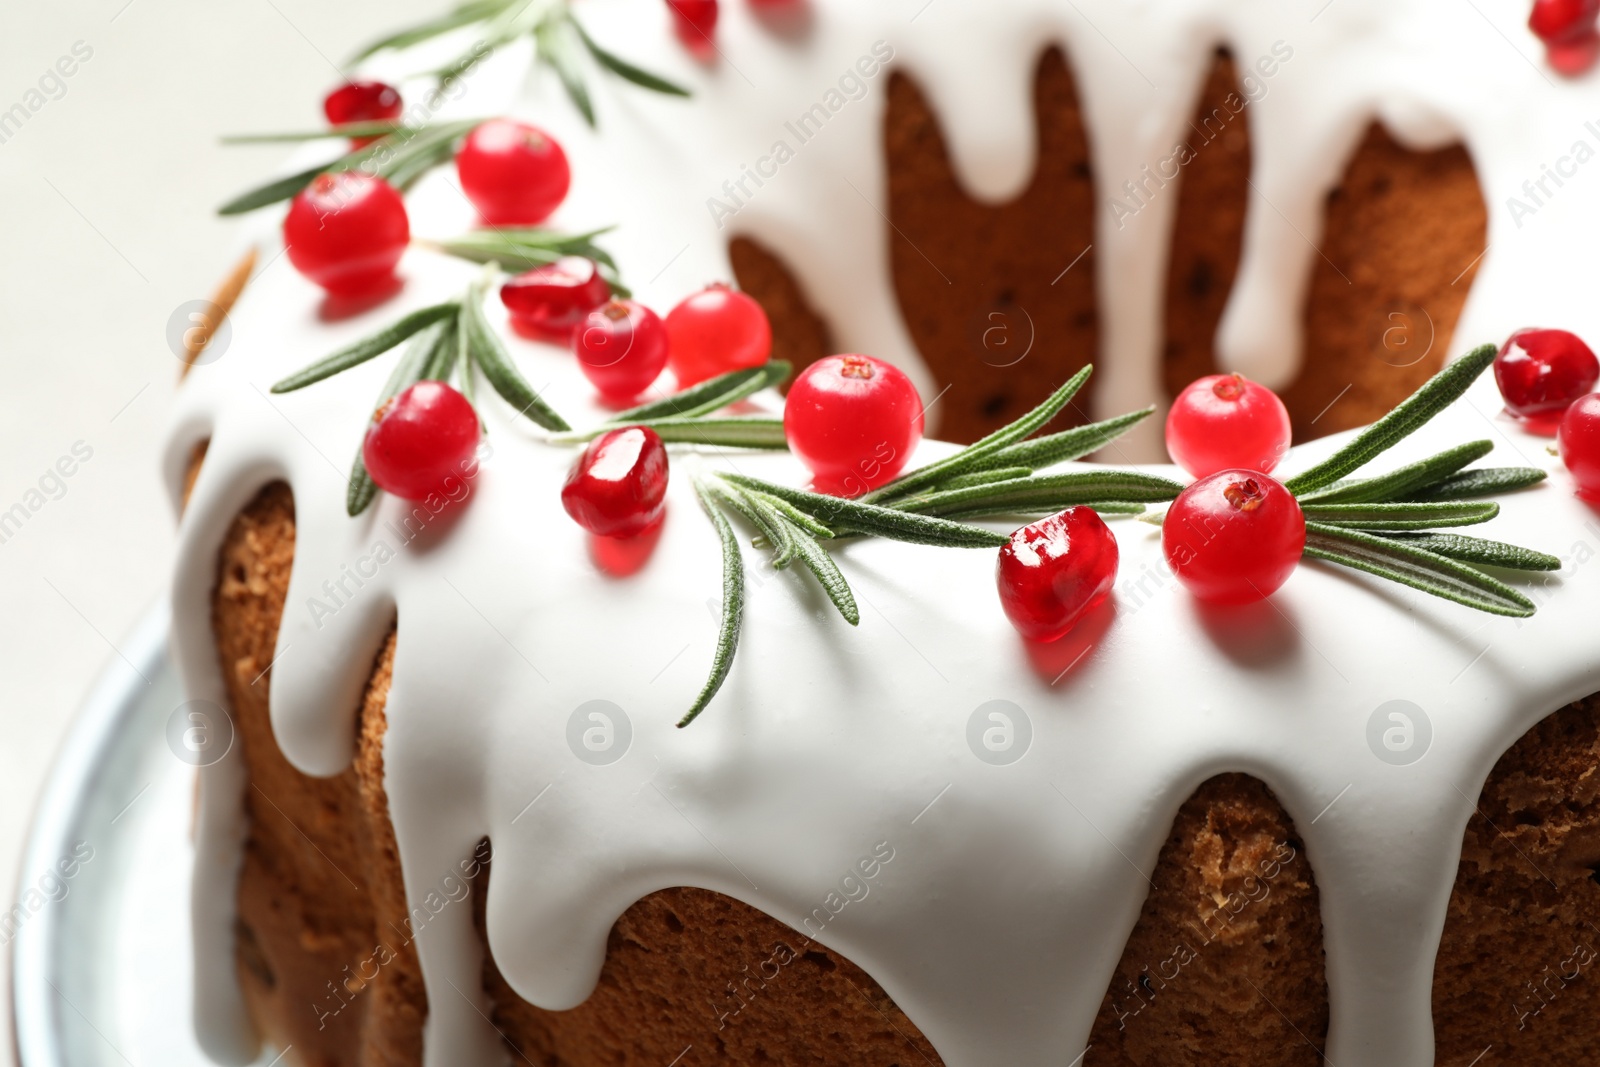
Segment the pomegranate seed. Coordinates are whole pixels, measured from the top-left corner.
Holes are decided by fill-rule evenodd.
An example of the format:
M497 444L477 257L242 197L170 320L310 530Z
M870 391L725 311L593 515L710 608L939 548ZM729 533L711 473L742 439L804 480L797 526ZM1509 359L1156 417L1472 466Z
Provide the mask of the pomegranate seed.
M790 449L812 470L816 490L842 496L857 496L892 480L904 467L923 435L923 407L914 385L897 367L868 356L851 354L830 356L810 366L798 376L789 392L783 422Z
M467 136L455 160L463 189L484 223L492 225L532 225L543 221L562 203L570 187L571 175L567 157L559 144L545 132L533 126L504 119L494 119L478 125Z
M1535 0L1528 22L1531 31L1548 45L1570 43L1593 31L1600 13L1600 0Z
M1302 556L1306 536L1305 521L1298 501L1282 484L1260 472L1236 469L1218 472L1193 483L1171 504L1163 524L1163 547L1167 560L1180 580L1197 598L1221 604L1246 604L1269 596L1285 582Z
M379 81L346 82L328 94L324 100L324 112L330 124L336 126L361 122L394 122L402 116L404 104L400 94L394 87ZM361 148L379 138L373 137L351 139L354 148Z
M674 18L675 31L682 42L692 49L708 49L718 20L719 10L718 0L665 0Z
M997 579L1002 606L1014 627L1027 639L1048 642L1063 638L1083 616L1103 602L1112 591L1118 570L1119 554L1117 540L1098 514L1089 507L1070 507L1060 513L1017 530L999 552Z
M1551 67L1564 76L1575 77L1590 70L1600 56L1600 32L1592 27L1571 40L1547 44L1546 55Z
M593 261L583 257L566 256L551 264L539 266L512 278L501 288L501 298L510 315L513 327L528 337L569 344L574 331L589 313L607 302L612 294L610 288Z
M669 361L680 387L685 388L721 374L740 369L759 367L767 362L771 354L772 335L768 317L759 303L747 295L720 284L715 284L681 301L667 316L665 322L670 342Z
M1166 445L1174 461L1195 477L1203 477L1227 468L1244 468L1268 473L1273 470L1287 451L1291 440L1291 425L1286 407L1273 391L1238 374L1205 376L1188 385L1175 399L1166 422Z
M370 476L381 489L407 500L424 500L435 494L451 496L476 474L475 454L480 434L480 421L469 400L445 382L425 380L411 386L376 411L362 449L363 460Z
M356 296L375 292L389 283L410 239L408 215L401 195L382 179L356 170L321 174L294 198L283 226L289 259L296 269L329 292L339 296Z
M668 340L664 324L652 310L631 300L613 300L588 314L573 335L572 343L582 371L605 399L614 402L627 401L647 389L657 378L667 362Z
M1590 394L1579 399L1569 406L1560 424L1558 443L1561 458L1574 478L1579 496L1600 501L1600 394Z
M1527 419L1557 419L1573 401L1593 390L1600 377L1600 362L1584 341L1574 334L1561 329L1523 329L1512 334L1499 350L1494 363L1495 377L1509 413Z
M658 525L663 515L669 470L667 450L658 434L649 428L636 426L612 430L591 441L572 466L562 489L562 503L569 515L586 530L603 538L629 538L646 532Z

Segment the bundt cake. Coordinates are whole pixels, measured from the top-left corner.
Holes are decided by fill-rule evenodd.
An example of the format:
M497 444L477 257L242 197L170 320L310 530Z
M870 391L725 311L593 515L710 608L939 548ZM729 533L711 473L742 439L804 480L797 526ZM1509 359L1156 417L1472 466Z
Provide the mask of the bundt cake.
M264 1044L305 1067L1043 1064L1398 1067L1600 1062L1600 685L1598 519L1535 429L1507 416L1487 376L1388 455L1394 466L1482 437L1490 465L1551 472L1547 483L1503 494L1490 535L1557 555L1562 569L1534 579L1491 567L1531 609L1499 617L1354 571L1307 561L1270 598L1223 608L1187 595L1153 527L1104 509L1119 557L1113 594L1055 643L1022 641L996 601L991 553L858 535L829 543L845 593L751 564L733 587L718 536L781 535L701 515L696 471L800 488L810 472L789 452L674 444L664 516L625 566L562 510L562 488L585 430L615 417L564 347L510 323L499 299L448 305L521 242L598 257L611 288L663 309L710 282L732 282L766 309L773 356L801 370L838 351L869 353L911 376L939 438L973 443L1033 411L1091 362L1094 379L1047 421L1055 432L1170 400L1199 376L1236 371L1278 390L1294 427L1285 473L1310 471L1471 348L1535 324L1600 335L1582 250L1600 227L1586 173L1600 90L1545 63L1521 9L1417 0L782 0L545 2L482 0L372 52L362 70L402 86L408 124L439 132L445 152L487 115L532 122L566 150L571 191L538 233L493 220L467 167L381 173L406 192L397 282L358 297L312 280L310 240L285 255L273 211L245 222L248 258L218 296L232 339L192 345L164 464L181 517L173 645L189 696L227 710L235 743L200 772L194 902L196 1027L218 1063L252 1063ZM483 432L468 475L417 502L387 491L367 434L397 392L391 357L366 360L299 392L273 390L305 365L409 320L509 361L462 355ZM1100 452L1105 463L1171 480L1152 418ZM771 425L784 401L770 389L739 400L730 417ZM284 199L329 163L325 140L295 158ZM383 138L390 113L329 110L331 122ZM406 350L417 380L450 342ZM910 470L955 453L929 440ZM728 670L706 707L707 664Z

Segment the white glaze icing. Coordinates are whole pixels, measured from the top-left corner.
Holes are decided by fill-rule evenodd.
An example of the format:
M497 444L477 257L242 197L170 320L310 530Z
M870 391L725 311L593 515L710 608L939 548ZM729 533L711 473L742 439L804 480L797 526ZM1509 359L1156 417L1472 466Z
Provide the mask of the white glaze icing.
M1269 603L1231 614L1207 613L1160 576L1158 533L1140 523L1114 523L1124 559L1117 603L1064 642L1061 662L1034 666L996 605L991 554L862 541L838 552L864 613L850 631L810 584L762 570L753 554L745 636L728 686L696 725L674 730L711 660L719 549L682 476L697 461L798 481L802 472L788 456L676 456L668 525L649 568L624 582L596 574L555 492L571 456L486 402L493 452L460 519L404 545L393 531L407 509L387 498L359 521L343 514L343 479L387 359L288 397L267 397L269 382L406 311L462 289L473 268L412 251L399 297L350 321L321 321L319 292L273 256L271 218L257 225L270 262L235 309L233 347L184 386L165 464L174 494L190 444L212 442L182 526L175 606L176 655L192 696L224 702L209 623L216 554L230 520L264 482L283 477L294 489L299 537L271 684L273 728L293 764L326 775L348 764L356 702L380 638L398 613L399 636L385 747L389 797L409 895L417 902L486 835L496 848L487 925L494 958L520 995L548 1009L578 1005L593 988L613 920L643 894L678 884L719 890L799 928L848 867L881 840L896 850L870 895L827 924L818 938L872 973L952 1065L1070 1063L1082 1050L1177 806L1210 774L1242 769L1271 786L1303 835L1321 895L1331 1009L1327 1056L1342 1067L1421 1067L1432 1062L1430 979L1464 828L1491 765L1535 720L1600 686L1600 653L1589 631L1600 603L1600 526L1543 446L1502 419L1489 381L1391 457L1396 464L1471 437L1497 441L1488 463L1551 467L1550 484L1512 497L1486 534L1569 556L1532 621L1501 620L1344 572L1305 565ZM1106 414L1158 400L1161 288L1176 196L1170 186L1119 227L1106 201L1119 184L1172 151L1217 44L1248 65L1284 41L1293 51L1248 110L1255 152L1244 258L1219 339L1227 363L1273 384L1290 378L1324 198L1373 115L1415 146L1465 141L1491 206L1490 245L1456 334L1460 348L1535 322L1600 334L1583 253L1600 232L1600 209L1583 168L1519 226L1503 204L1580 138L1600 146L1595 87L1542 73L1519 5L1466 8L1436 0L1006 0L814 0L814 24L801 39L777 37L741 3L724 3L720 61L703 67L681 53L653 0L592 0L582 14L600 40L696 88L686 104L593 78L604 135L585 132L544 71L522 83L528 50L514 47L484 65L455 113L511 111L555 130L573 157L577 183L558 225L621 224L609 241L643 300L662 308L728 271L726 238L746 232L781 252L844 346L899 361L926 387L889 282L881 132L886 74L879 73L719 231L705 202L756 160L878 40L930 95L969 188L991 200L1019 190L1035 160L1029 90L1039 52L1060 42L1076 71L1101 188L1097 262L1103 337L1095 405ZM198 1024L219 1062L246 1062L255 1047L232 977L231 938L243 779L236 755L204 771L196 900ZM485 1023L470 910L455 905L428 924L417 942L429 996L428 1065L502 1063L498 1036ZM616 702L632 720L631 750L605 768L578 762L564 740L571 711L593 698ZM968 716L991 699L1014 700L1032 720L1032 748L1012 766L983 764L966 747ZM1372 710L1397 697L1425 708L1434 736L1425 758L1405 768L1379 761L1365 740ZM564 353L513 339L515 357L558 408L580 423L600 417ZM449 172L437 172L410 199L416 231L443 237L472 222ZM396 553L329 617L308 606L381 541ZM1285 470L1307 466L1337 441L1297 448ZM1127 450L1153 448L1155 424Z

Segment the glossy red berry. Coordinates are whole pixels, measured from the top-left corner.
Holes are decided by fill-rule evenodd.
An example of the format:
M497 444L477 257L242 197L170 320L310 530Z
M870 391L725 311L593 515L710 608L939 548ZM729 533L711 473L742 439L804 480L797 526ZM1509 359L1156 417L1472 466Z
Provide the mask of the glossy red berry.
M997 582L1002 606L1013 625L1024 637L1037 641L1055 641L1067 634L1081 617L1104 601L1113 589L1118 569L1119 551L1114 535L1094 510L1082 507L1069 507L1063 512L1018 529L999 551Z
M720 284L715 284L681 301L665 318L670 344L668 361L682 389L718 375L737 370L762 366L770 359L772 334L768 317L759 303L749 296Z
M294 198L283 225L288 257L297 270L336 296L359 296L378 290L390 282L411 237L406 207L398 192L384 180L357 170L320 175Z
M434 494L453 497L476 472L475 454L480 435L480 421L470 402L449 384L426 379L413 385L376 410L362 449L363 462L374 482L385 491L405 499L423 500Z
M1549 44L1546 49L1547 60L1553 69L1564 76L1576 77L1590 70L1600 56L1600 32L1592 28L1573 39Z
M562 502L569 515L588 532L608 538L633 537L658 524L664 511L669 469L667 450L658 434L649 428L635 426L612 430L591 441L572 466L562 490Z
M1200 599L1221 604L1246 604L1269 596L1285 582L1302 556L1307 531L1299 502L1279 481L1252 470L1225 470L1193 482L1170 506L1163 524L1163 548L1169 564L1183 584Z
M1593 390L1600 377L1600 361L1583 340L1568 331L1556 329L1523 329L1512 334L1499 350L1494 363L1495 377L1509 413L1527 419L1557 419L1572 402Z
M324 101L324 112L329 123L336 126L363 122L394 122L402 116L404 104L400 94L394 87L380 81L356 81L343 84L328 94ZM369 144L378 138L352 138L353 145L358 148Z
M1274 392L1237 374L1205 376L1187 386L1174 401L1166 422L1166 446L1174 461L1197 479L1227 468L1244 468L1270 473L1288 450L1291 439L1291 423L1286 407Z
M632 399L649 387L661 373L667 363L668 341L665 326L653 311L632 300L613 300L588 314L573 335L572 344L583 373L607 400L617 402Z
M583 257L566 256L553 263L539 266L514 277L503 285L500 295L515 328L526 336L569 344L574 331L591 312L610 300L611 289L592 260Z
M709 47L718 21L719 7L718 0L665 0L672 13L676 33L685 44L696 49Z
M893 479L904 467L922 437L924 420L921 399L909 378L896 367L869 356L851 354L830 356L805 369L796 379L788 395L784 417L785 434L791 449L813 473L816 490L836 495L856 497Z
M484 222L491 225L526 226L541 222L560 205L569 190L571 179L570 167L563 149L550 135L533 126L504 119L492 119L477 126L467 136L455 159L462 188Z
M1569 406L1560 424L1558 442L1561 457L1575 481L1579 495L1592 500L1600 500L1600 394L1591 394L1579 399Z
M1530 30L1548 45L1573 42L1594 30L1600 14L1600 0L1535 0L1528 22Z

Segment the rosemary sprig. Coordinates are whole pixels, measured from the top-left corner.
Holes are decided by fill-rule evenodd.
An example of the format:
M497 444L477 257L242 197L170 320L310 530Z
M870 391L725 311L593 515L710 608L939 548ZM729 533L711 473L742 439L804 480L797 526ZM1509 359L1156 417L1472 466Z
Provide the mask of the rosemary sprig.
M912 513L933 515L1024 514L1056 512L1070 506L1113 500L1126 504L1169 501L1175 499L1184 488L1180 483L1158 476L1135 471L1096 470L1039 476L1028 475L1003 481L949 488L896 502L892 507Z
M685 727L695 720L717 694L731 670L741 631L744 606L744 571L742 554L733 528L703 482L696 481L695 492L718 535L722 551L722 603L721 618L710 675L690 709L677 724L679 728Z
M1384 534L1385 539L1438 554L1462 562L1520 571L1555 571L1561 569L1562 561L1555 556L1502 542L1455 534L1425 532Z
M354 57L358 61L381 51L403 49L467 26L480 25L480 35L473 47L434 72L443 80L451 79L480 59L485 50L497 48L526 35L533 38L537 56L552 67L573 103L591 126L598 124L579 58L584 49L600 68L642 88L667 95L688 97L688 89L643 69L599 46L574 16L568 0L473 0L438 18L409 27L369 44Z
M1499 504L1492 502L1413 502L1366 504L1305 504L1302 509L1306 520L1349 529L1395 531L1413 531L1481 524L1491 520L1499 514Z
M569 235L542 228L499 227L474 231L445 241L418 241L418 245L481 264L497 263L508 272L518 272L549 264L569 255L583 256L595 261L614 294L626 298L633 294L622 282L619 269L613 257L594 240L615 228L606 227L582 233Z
M613 416L608 422L615 424L629 424L644 420L705 415L743 400L766 388L779 386L792 372L791 364L783 361L770 361L761 367L742 369L718 376L665 398L630 409Z
M224 216L241 214L292 198L319 176L325 173L359 170L382 178L403 191L427 170L452 158L456 141L480 123L482 119L466 119L427 125L401 127L362 148L353 150L328 163L268 182L237 197L221 206L217 211ZM231 143L241 143L242 139L234 138Z
M569 430L570 426L532 387L515 367L498 336L484 317L482 307L487 279L481 276L470 288L462 304L461 324L467 347L473 362L484 374L491 387L520 414L546 430L561 432Z
M1493 363L1497 349L1493 344L1481 346L1464 355L1444 368L1409 398L1326 460L1286 482L1286 487L1298 496L1329 486L1352 473L1420 428L1464 394L1481 373Z
M1471 566L1413 543L1308 521L1305 556L1357 569L1490 614L1517 617L1529 617L1537 610L1531 600L1508 585Z
M393 349L407 339L432 325L455 317L459 310L459 302L451 301L414 311L390 326L369 337L343 348L274 384L270 391L275 394L292 392L331 377Z
M1301 495L1301 504L1374 503L1406 499L1409 495L1427 486L1435 485L1492 452L1494 447L1492 440L1479 440L1452 448L1379 477L1354 481L1340 482L1326 488Z
M1443 479L1435 484L1411 495L1409 499L1419 501L1429 500L1434 501L1468 499L1523 489L1546 480L1547 474L1543 469L1527 467L1500 467L1464 471Z
M763 450L786 450L787 443L781 418L765 416L749 416L712 418L693 416L638 420L627 420L626 425L645 426L655 431L665 442ZM555 444L577 444L586 442L623 424L613 420L592 429L562 433L550 440Z

